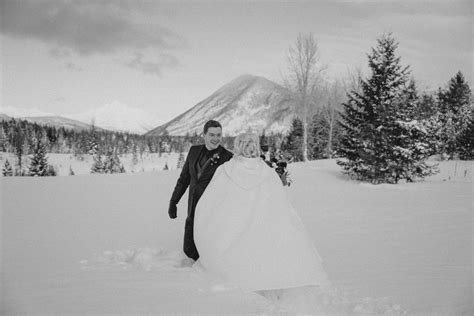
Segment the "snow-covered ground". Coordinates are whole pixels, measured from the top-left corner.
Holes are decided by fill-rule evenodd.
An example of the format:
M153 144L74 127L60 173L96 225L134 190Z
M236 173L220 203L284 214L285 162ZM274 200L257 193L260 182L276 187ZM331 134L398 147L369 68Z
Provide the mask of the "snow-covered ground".
M186 197L178 206L178 219L170 220L167 215L167 205L180 170L163 171L157 163L156 171L113 175L78 175L71 177L1 177L1 300L0 314L209 314L270 314L283 312L258 294L242 292L182 263L181 247L186 209ZM473 211L472 162L440 162L441 173L422 182L393 185L371 185L348 180L340 171L334 160L290 164L294 184L288 190L291 200L302 218L324 262L324 266L335 287L320 307L326 314L391 315L407 313L417 315L472 315Z

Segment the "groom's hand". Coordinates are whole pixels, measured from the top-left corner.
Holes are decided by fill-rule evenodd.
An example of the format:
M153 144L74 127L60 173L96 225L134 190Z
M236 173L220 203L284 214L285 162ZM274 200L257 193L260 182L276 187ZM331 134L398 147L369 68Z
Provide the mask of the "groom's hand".
M175 219L177 216L177 206L175 202L171 201L170 201L168 213L170 218L173 219Z

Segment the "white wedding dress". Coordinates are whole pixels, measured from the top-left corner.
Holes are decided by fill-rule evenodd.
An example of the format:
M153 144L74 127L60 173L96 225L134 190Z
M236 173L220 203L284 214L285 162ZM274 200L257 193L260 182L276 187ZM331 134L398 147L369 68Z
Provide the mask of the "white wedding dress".
M322 265L322 261L310 239L300 218L292 207L284 187L274 169L268 167L261 158L253 158L235 157L219 167L196 207L194 226L194 239L200 255L197 264L207 271L245 291L257 291L307 287L311 286L326 287L330 284Z

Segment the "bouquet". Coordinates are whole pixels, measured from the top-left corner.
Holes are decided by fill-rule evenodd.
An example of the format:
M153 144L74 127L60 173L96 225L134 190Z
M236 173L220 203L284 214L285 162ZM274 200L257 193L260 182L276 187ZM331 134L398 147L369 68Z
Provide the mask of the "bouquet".
M293 182L287 169L288 162L283 159L282 158L278 159L275 157L270 158L270 160L266 160L266 159L265 155L261 155L262 159L272 168L275 169L276 172L280 178L284 186L290 186L292 182Z

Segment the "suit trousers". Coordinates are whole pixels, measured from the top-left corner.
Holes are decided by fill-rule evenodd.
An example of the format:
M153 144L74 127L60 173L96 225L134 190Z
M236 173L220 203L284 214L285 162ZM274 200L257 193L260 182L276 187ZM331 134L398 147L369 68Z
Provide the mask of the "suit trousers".
M184 239L183 246L183 250L186 255L196 261L198 260L199 256L199 254L194 241L194 218L190 217L186 218L185 226Z

